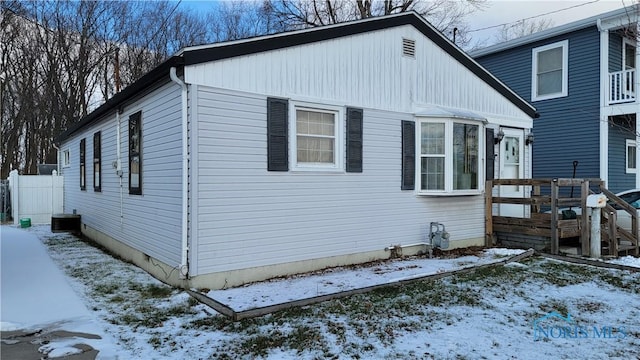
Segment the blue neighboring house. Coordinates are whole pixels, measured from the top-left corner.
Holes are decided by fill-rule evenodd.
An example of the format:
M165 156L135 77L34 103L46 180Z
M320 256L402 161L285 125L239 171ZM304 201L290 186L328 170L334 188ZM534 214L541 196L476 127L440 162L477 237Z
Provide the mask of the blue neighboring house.
M577 161L576 177L597 177L605 180L609 190L616 192L640 187L640 175L637 169L637 155L640 109L640 99L637 95L639 79L636 68L639 62L638 47L638 15L640 4L630 6L498 44L471 52L471 56L537 109L540 117L534 121L535 143L532 156L533 178L572 177L573 163Z

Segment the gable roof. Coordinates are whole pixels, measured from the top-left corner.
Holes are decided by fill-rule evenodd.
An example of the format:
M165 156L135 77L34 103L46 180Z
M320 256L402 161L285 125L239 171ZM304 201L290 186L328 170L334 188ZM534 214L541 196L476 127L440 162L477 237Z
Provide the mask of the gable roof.
M537 117L536 109L518 95L484 68L436 29L417 13L412 11L403 13L348 22L319 27L239 40L185 48L129 86L88 115L81 119L58 137L57 142L64 140L86 126L97 121L104 116L122 106L145 89L168 77L170 68L197 64L307 44L401 26L409 25L415 28L456 60L502 95L526 114L533 118Z
M500 43L476 50L470 52L469 55L475 58L484 56L510 49L545 39L594 26L598 26L599 23L616 20L617 19L624 20L624 24L638 21L638 12L640 8L640 4L635 4L626 7L600 14L587 18L576 21L559 26L547 29L525 36ZM619 23L613 25L623 25Z

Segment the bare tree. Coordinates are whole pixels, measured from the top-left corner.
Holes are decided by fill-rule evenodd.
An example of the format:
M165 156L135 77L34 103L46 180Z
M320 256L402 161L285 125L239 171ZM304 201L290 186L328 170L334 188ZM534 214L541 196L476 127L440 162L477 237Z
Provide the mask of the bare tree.
M116 78L114 74L115 55L121 55L122 80L123 86L130 84L182 47L206 42L208 31L204 18L178 9L177 4L166 2L57 1L50 0L33 2L7 1L0 3L2 14L1 43L0 113L1 117L0 176L4 178L12 168L25 173L35 173L38 162L55 163L57 159L53 143L55 137L115 93Z
M215 3L207 17L207 23L210 24L211 38L215 42L234 40L285 31L288 28L281 27L282 24L275 19L270 7L270 2L262 2L250 1L228 1Z
M111 26L107 22L105 30L105 38L102 43L104 56L104 61L102 69L105 99L115 91L115 79L109 82L109 75L113 76L116 52L119 56L120 70L120 80L123 87L129 85L183 47L188 46L202 44L210 40L209 29L205 16L179 9L179 2L155 1L153 2L140 2L118 3L127 5L119 10L118 26Z
M497 42L503 42L538 32L554 26L553 20L549 18L542 18L538 19L524 19L511 24L502 25L499 32L495 36Z
M472 0L462 1L440 0L431 1L417 0L265 0L263 6L279 23L281 28L292 29L298 29L338 23L347 21L410 11L415 11L425 17L429 22L446 35L453 38L455 29L457 44L463 46L468 42L467 27L464 22L465 17L482 8L487 0Z
M0 42L0 135L1 173L4 179L8 173L8 170L16 166L20 161L20 152L17 146L20 133L21 121L10 121L11 118L21 110L16 101L19 83L9 80L16 75L17 69L9 70L13 65L12 63L13 57L9 55L11 50L20 46L18 41L20 32L19 27L13 14L3 7L0 14L0 21L2 32L2 40ZM15 1L7 4L16 10L16 12L22 12L20 2Z

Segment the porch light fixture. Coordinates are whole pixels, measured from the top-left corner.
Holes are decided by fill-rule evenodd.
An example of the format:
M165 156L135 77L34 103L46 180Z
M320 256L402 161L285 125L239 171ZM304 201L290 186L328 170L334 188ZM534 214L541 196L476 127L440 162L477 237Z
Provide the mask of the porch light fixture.
M533 143L534 141L534 135L531 131L527 136L525 142L526 145L529 145Z
M499 130L499 131L494 138L494 143L496 144L500 143L503 139L505 134L504 133L502 130Z

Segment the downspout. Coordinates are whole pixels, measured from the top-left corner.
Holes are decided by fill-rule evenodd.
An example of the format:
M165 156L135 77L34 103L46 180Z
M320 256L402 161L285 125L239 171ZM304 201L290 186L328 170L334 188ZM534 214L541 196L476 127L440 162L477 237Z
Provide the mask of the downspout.
M189 172L188 163L188 102L187 84L178 77L176 73L176 67L170 67L170 77L172 81L178 84L181 88L181 98L182 138L182 227L182 231L181 235L182 241L182 249L180 269L180 277L184 279L188 278L189 273L188 258L188 233L187 229L188 223L188 170Z
M121 119L120 115L123 110L121 106L116 109L116 119L117 127L116 131L117 141L117 145L116 174L119 178L120 194L120 222L121 228L123 225L123 175L121 157ZM119 52L119 48L115 47L115 52L114 74L115 80L115 89L116 93L120 93L120 71Z
M609 119L605 109L608 104L608 98L609 76L608 72L609 42L609 32L602 25L601 19L598 19L596 23L600 36L600 98L599 121L599 157L600 163L599 176L607 185L608 181L608 123Z

